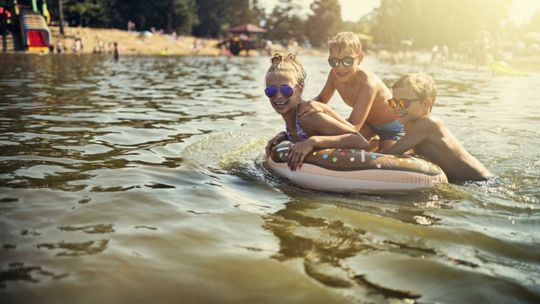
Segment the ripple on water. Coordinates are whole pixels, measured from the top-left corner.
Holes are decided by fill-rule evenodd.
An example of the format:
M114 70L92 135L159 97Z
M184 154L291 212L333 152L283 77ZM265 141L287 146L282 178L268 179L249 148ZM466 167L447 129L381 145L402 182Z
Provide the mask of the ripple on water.
M104 298L131 299L134 289L159 302L180 298L203 302L316 302L539 302L538 234L540 187L537 121L540 113L530 96L538 96L538 74L525 78L492 77L486 69L447 65L427 67L438 80L440 94L433 110L471 153L500 178L500 183L449 185L405 195L365 195L331 194L301 189L272 175L264 166L263 156L266 140L285 128L281 115L275 114L262 91L269 58L127 57L116 63L104 56L23 56L7 54L0 59L8 68L0 69L0 225L0 283L15 302L58 302L58 297L75 291L83 301L98 290ZM308 76L303 96L316 96L329 71L324 57L302 56ZM405 72L420 68L412 63L391 65L368 56L362 65L378 73L389 85ZM351 112L336 93L330 105L345 117Z

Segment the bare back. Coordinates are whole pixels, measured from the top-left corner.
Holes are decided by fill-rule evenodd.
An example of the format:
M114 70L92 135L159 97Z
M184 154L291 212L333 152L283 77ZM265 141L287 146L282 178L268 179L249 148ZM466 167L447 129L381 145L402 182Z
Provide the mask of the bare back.
M430 115L418 120L410 131L411 135L421 130L426 133L426 137L414 146L415 153L424 156L441 167L450 181L482 180L490 175L489 171L474 157L464 148L438 117Z

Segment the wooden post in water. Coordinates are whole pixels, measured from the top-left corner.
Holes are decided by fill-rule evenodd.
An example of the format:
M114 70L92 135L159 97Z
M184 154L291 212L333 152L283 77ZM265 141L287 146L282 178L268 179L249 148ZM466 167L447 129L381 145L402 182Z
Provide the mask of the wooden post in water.
M59 23L60 29L60 34L63 38L64 34L64 20L63 15L62 0L58 0L59 19L60 25Z

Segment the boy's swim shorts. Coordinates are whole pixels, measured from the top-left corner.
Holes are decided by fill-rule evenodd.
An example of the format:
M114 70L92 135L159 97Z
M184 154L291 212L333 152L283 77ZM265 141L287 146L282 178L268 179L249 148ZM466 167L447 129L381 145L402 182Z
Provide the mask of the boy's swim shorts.
M397 120L388 123L380 125L369 125L375 134L377 134L380 138L380 140L393 140L397 141L402 138L405 134L403 125Z

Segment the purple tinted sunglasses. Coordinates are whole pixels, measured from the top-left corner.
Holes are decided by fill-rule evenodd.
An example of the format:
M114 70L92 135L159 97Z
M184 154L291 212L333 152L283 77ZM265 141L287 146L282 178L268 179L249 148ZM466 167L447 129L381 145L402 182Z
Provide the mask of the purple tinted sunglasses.
M271 98L277 95L278 91L283 95L286 97L289 97L293 95L294 91L294 89L290 86L286 84L278 86L274 85L267 86L264 91L267 97Z

